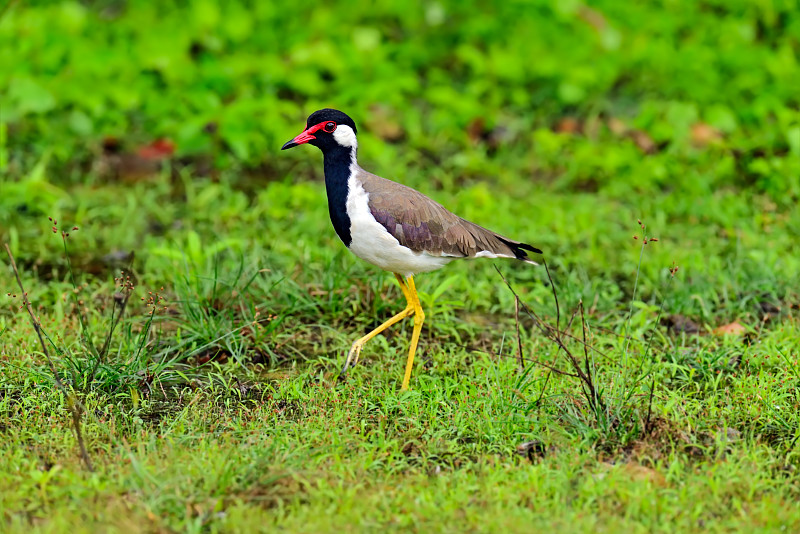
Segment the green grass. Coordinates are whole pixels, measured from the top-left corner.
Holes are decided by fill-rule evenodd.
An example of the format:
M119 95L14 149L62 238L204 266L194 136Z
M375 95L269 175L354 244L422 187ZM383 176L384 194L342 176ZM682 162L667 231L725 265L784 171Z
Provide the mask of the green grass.
M56 385L4 253L0 257L0 531L302 531L528 532L536 529L575 532L795 531L800 527L798 309L800 214L800 6L796 1L625 3L534 2L484 6L451 2L307 5L204 1L180 3L111 0L94 2L13 2L0 7L0 242L9 244L63 386ZM512 262L460 262L416 279L427 316L410 393L399 392L411 325L403 323L366 345L359 364L342 384L335 379L351 342L400 309L404 300L393 279L349 255L329 225L319 154L311 148L280 153L279 146L300 131L308 114L326 104L345 110L359 124L360 160L366 169L413 186L462 216L544 249L550 271ZM108 336L127 290L116 280L122 270L135 285L121 320ZM83 463L71 414L76 413L94 472ZM496 264L522 300L518 343L514 296L494 269ZM588 395L565 349L591 380L598 396ZM163 137L174 143L175 153L148 158ZM561 336L554 340L557 317L551 282L558 294ZM745 331L724 336L714 330L735 323ZM517 369L518 345L526 358L525 371Z

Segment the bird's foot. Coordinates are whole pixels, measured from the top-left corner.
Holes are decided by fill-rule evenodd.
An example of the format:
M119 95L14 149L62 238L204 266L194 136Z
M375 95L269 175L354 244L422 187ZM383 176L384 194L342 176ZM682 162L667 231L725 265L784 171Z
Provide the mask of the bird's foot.
M365 342L360 339L353 343L344 364L339 376L339 379L342 380L345 378L347 370L358 363L359 356Z

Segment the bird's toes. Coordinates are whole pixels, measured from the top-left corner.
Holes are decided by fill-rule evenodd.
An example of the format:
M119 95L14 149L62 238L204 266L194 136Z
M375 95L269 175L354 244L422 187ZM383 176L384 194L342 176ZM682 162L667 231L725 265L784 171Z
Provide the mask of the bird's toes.
M351 366L353 366L357 365L359 361L360 351L360 346L359 348L355 353L352 361Z
M359 357L360 352L363 345L356 341L351 347L346 359L343 367L339 375L339 381L343 381L346 377L348 369L356 365L357 365Z
M358 363L361 350L363 346L363 343L355 342L352 346L348 355L348 363L349 361L348 367L354 366Z

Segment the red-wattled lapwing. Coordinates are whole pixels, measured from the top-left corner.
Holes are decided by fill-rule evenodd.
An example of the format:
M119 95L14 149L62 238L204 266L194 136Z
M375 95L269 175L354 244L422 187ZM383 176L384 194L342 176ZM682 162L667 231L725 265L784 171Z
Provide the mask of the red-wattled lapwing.
M414 316L414 327L402 387L404 391L408 386L424 316L412 275L437 269L458 258L514 258L534 264L525 251L541 254L541 250L527 244L511 240L455 215L436 202L413 189L367 172L357 164L357 127L350 117L338 110L322 109L309 115L305 131L283 145L282 150L308 143L319 148L324 154L324 170L330 217L337 235L356 256L394 274L407 301L405 309L353 343L342 370L342 375L355 363L364 344L379 333L408 316Z

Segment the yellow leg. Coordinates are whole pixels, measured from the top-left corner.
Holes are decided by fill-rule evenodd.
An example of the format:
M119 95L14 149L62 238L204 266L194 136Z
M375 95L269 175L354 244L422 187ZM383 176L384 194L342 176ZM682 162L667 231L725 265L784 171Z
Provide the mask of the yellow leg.
M402 292L406 299L408 304L411 304L412 301L410 296L408 287L406 282L400 274L394 273Z
M407 390L412 372L414 359L422 326L424 321L425 316L421 306L412 275L407 278L409 305L413 306L414 324L411 342L403 382L400 390Z
M403 278L399 274L395 274L401 289L407 301L407 305L405 309L388 320L361 338L355 341L352 345L340 374L340 378L343 378L348 368L357 363L360 352L365 343L380 333L401 320L413 314L416 309L412 301L409 290Z

